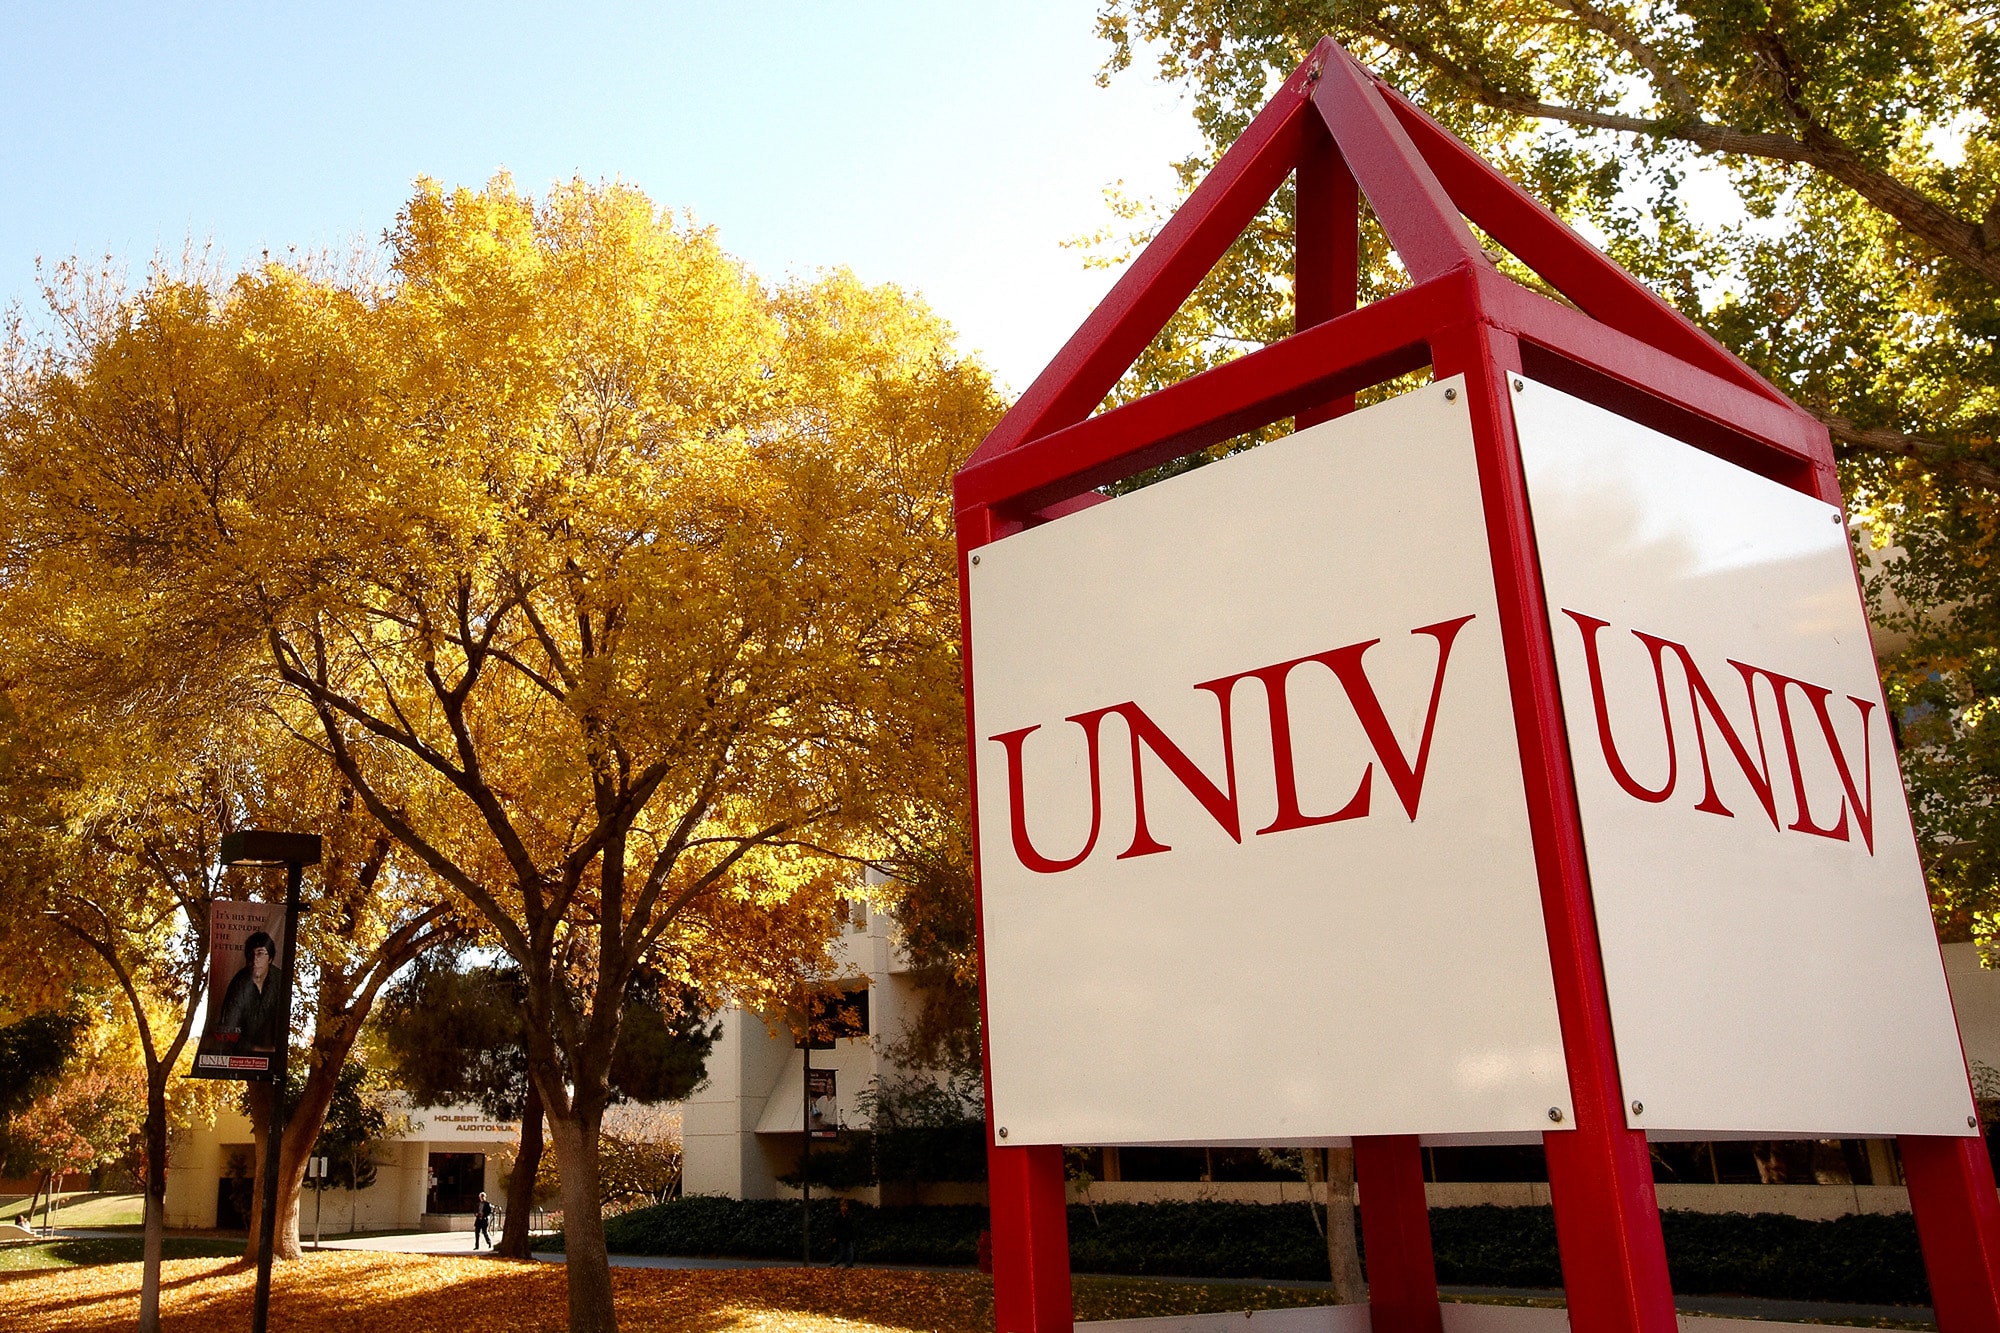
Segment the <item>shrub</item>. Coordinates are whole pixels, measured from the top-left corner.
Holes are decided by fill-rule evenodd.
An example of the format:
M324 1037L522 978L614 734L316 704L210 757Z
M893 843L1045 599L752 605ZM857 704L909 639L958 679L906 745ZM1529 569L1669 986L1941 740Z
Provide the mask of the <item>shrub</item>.
M1856 1216L1817 1222L1787 1216L1669 1212L1662 1215L1670 1268L1676 1292L1894 1304L1924 1304L1929 1292L1910 1216ZM1325 1244L1304 1204L1154 1203L1070 1207L1068 1217L1072 1269L1080 1273L1324 1281L1328 1277ZM693 1197L631 1212L606 1222L607 1243L615 1253L788 1259L801 1253L800 1210L796 1201ZM1551 1209L1479 1207L1433 1209L1430 1215L1439 1281L1449 1284L1508 1287L1561 1287L1562 1278ZM855 1203L857 1257L864 1262L971 1266L988 1211L982 1206L869 1207ZM813 1233L830 1253L834 1200L813 1201Z

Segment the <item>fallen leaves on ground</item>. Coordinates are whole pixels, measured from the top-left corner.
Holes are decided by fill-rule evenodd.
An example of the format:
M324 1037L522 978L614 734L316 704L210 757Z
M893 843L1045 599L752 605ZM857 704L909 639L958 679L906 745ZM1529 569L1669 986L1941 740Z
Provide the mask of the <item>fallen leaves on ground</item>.
M991 1280L973 1273L773 1268L689 1270L613 1269L620 1326L627 1333L867 1333L873 1330L985 1333L993 1327ZM453 1257L329 1251L276 1268L269 1325L273 1333L463 1333L556 1333L567 1326L566 1288L561 1265ZM137 1317L139 1265L130 1263L0 1274L0 1327L24 1333L84 1333L133 1327ZM1164 1283L1130 1279L1080 1279L1075 1286L1079 1320L1324 1302L1324 1293L1291 1289ZM162 1313L166 1333L196 1333L248 1326L256 1271L242 1260L184 1259L163 1264Z
M876 1329L982 1330L990 1327L988 1284L967 1275L782 1269L684 1270L613 1269L621 1326L627 1331L743 1330L747 1333L861 1333ZM278 1266L274 1274L270 1327L273 1333L385 1333L477 1329L484 1333L542 1333L567 1327L566 1286L561 1265L453 1257L336 1252ZM0 1276L0 1327L29 1333L129 1329L137 1320L138 1265L114 1264ZM248 1327L255 1276L253 1264L193 1258L163 1264L163 1327L171 1332Z

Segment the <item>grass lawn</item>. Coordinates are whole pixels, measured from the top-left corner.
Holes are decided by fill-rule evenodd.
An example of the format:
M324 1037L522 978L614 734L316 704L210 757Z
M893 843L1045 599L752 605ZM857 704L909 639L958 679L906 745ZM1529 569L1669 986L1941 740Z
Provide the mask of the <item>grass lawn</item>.
M78 1195L71 1201L60 1201L53 1212L52 1223L58 1227L138 1228L143 1226L144 1195L135 1193Z
M111 1237L103 1238L72 1238L0 1248L0 1273L72 1268L92 1265L138 1263L143 1255L143 1240L139 1237ZM165 1238L163 1254L167 1259L186 1259L240 1257L244 1248L243 1240L215 1239Z
M139 1193L114 1193L64 1192L57 1194L50 1224L57 1227L91 1227L136 1228L143 1225L143 1196ZM0 1199L0 1220L10 1220L28 1207L28 1196L8 1196ZM38 1204L33 1215L37 1226L43 1221L43 1210Z
M750 1333L871 1333L875 1330L934 1330L938 1333L987 1333L991 1328L991 1279L976 1274L823 1269L612 1270L622 1329L629 1333L688 1333L725 1328ZM566 1326L565 1279L560 1265L467 1258L326 1251L276 1268L271 1328L315 1333L478 1329L482 1333L541 1333ZM21 1333L94 1333L130 1329L137 1315L138 1263L71 1261L84 1266L0 1272L0 1326ZM1159 1282L1118 1278L1076 1280L1077 1318L1100 1319L1322 1303L1325 1294L1299 1289ZM169 1333L248 1326L255 1268L235 1258L173 1258L164 1265L163 1322ZM109 1245L109 1241L79 1241L71 1245Z

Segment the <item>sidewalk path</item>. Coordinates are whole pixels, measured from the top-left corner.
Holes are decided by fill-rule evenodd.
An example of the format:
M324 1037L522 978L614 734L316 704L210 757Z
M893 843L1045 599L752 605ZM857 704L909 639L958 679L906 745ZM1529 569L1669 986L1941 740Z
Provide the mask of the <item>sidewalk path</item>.
M610 1265L616 1267L685 1270L710 1269L745 1269L799 1267L797 1260L651 1256L613 1254L607 1257ZM537 1252L532 1257L540 1261L559 1264L565 1261L563 1253ZM879 1267L907 1271L921 1271L908 1266L886 1265L861 1265L865 1267Z
M350 1238L345 1236L323 1238L321 1248L328 1250L347 1250L445 1255L463 1255L484 1254L491 1246L474 1249L475 1232L424 1232ZM302 1242L308 1254L313 1249L310 1236L302 1236Z

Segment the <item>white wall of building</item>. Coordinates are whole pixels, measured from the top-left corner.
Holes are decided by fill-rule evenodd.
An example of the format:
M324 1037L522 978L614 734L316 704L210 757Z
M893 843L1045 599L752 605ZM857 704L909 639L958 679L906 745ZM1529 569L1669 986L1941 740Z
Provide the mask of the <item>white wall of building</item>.
M706 1083L683 1105L683 1193L771 1199L796 1193L776 1178L795 1169L803 1121L804 1058L783 1024L744 1010L729 1010L721 1017L723 1035L709 1052ZM869 1035L837 1040L832 1049L811 1051L812 1066L837 1071L835 1107L844 1128L870 1128L861 1096L885 1068L879 1046L902 1031L920 1001L896 942L896 925L891 915L857 902L835 946L829 985L837 988L865 984L869 991ZM870 871L869 883L881 884L880 874Z

